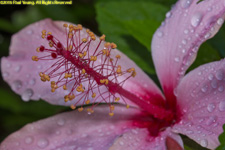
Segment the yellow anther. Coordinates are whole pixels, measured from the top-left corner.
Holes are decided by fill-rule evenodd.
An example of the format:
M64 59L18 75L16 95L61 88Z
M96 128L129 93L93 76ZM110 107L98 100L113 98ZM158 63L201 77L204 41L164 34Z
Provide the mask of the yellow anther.
M46 34L50 35L53 33L49 32Z
M120 55L116 55L116 58L119 59L122 57Z
M84 92L84 90L82 86L82 84L81 84L75 89L79 92Z
M106 56L109 56L110 54L110 52L107 48L106 52Z
M52 41L50 41L49 44L50 47L54 47L52 46L54 45Z
M70 108L74 110L75 108L76 110L76 105L75 107L72 103L72 105L70 105Z
M128 109L130 107L127 103L126 108Z
M95 98L96 97L96 93L93 93L92 96L92 98Z
M75 97L75 95L73 94L71 95L69 95L69 99L70 101L74 99Z
M100 79L100 83L103 83L101 84L105 83L105 80L104 79Z
M72 78L72 73L70 73L66 76L68 76L68 78Z
M108 79L105 79L105 84L108 85L108 81L109 83Z
M41 81L45 82L47 80L43 77L41 77Z
M136 71L133 71L131 75L133 76L131 77L135 77L136 75Z
M32 56L32 60L34 61L38 61L39 60L37 56Z
M121 99L118 97L117 97L115 98L115 102L117 102Z
M83 111L83 107L81 107L79 108L78 109L79 112Z
M90 100L85 101L86 104L89 104L90 102Z
M69 101L69 96L67 95L64 96L64 101L67 102Z
M78 31L76 30L80 29L76 26L74 26L74 31Z
M78 24L77 26L79 30L83 30L81 29L83 28L81 24Z
M91 38L94 42L96 39L97 38L93 35L92 34Z
M42 34L41 38L42 37L44 39L46 35Z
M39 52L40 52L39 46L37 49L36 47L36 51Z
M42 30L42 34L46 34L46 30Z
M49 75L46 75L45 73L44 78L48 81L50 81L50 79Z
M53 88L52 87L51 92L55 92L55 88Z
M112 117L114 114L113 112L110 112L109 115L110 116Z
M69 51L71 51L73 47L73 45L69 45L68 50Z
M55 85L55 81L51 81L51 85Z
M117 73L117 74L121 75L122 74L121 67L119 64L116 71Z
M111 58L108 60L111 62L113 62L113 59Z
M89 33L91 31L88 29L86 29L86 32Z
M83 37L82 42L86 43L88 41L86 40L88 39L84 38Z
M67 90L67 86L65 85L63 85L63 89L66 90Z
M82 72L80 73L85 74L86 73L85 69L82 69Z
M105 41L105 37L107 37L103 34L100 38L100 40L101 40Z
M83 56L86 56L87 52L85 51L84 50Z
M94 33L90 31L89 33L88 33L90 37L95 35L94 34Z
M87 112L94 113L93 109L89 108L87 108Z
M104 49L102 51L104 56L106 54L106 50Z
M78 54L80 58L83 58L83 54L81 53Z
M96 61L97 60L97 56L90 56L90 61Z
M134 68L130 68L126 70L128 71L126 72L130 73L136 70Z
M114 105L110 105L110 111L113 111L115 109Z
M115 43L111 43L111 48L113 49L117 48L117 45Z
M64 78L68 78L68 73L65 73L65 74Z
M70 32L68 35L68 39L69 37L70 39L73 37L73 33Z
M67 28L68 26L68 24L62 24L64 25L62 26Z
M73 25L71 24L70 23L69 28L73 28Z
M43 71L42 73L41 71L39 74L40 77L43 77L44 75Z
M107 42L103 45L107 48L111 45L109 42Z

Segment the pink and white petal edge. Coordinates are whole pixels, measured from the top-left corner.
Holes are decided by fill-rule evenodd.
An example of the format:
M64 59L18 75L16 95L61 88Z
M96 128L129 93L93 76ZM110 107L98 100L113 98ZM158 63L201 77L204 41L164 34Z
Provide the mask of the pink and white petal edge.
M173 127L174 131L179 133L184 134L193 139L204 147L212 149L216 148L219 144L218 137L223 131L222 127L225 122L225 69L225 59L222 60L203 65L192 71L185 76L181 81L177 89L177 102L183 116L181 121Z
M171 11L166 14L166 18L160 27L154 35L152 42L152 53L153 59L158 76L166 97L170 97L170 93L175 89L177 85L180 80L184 75L189 66L192 64L196 57L196 55L201 44L208 39L214 36L222 25L224 21L225 8L225 4L224 0L205 0L197 4L198 0L179 0L173 7Z
M63 24L68 22L57 21L53 21L50 19L46 19L41 21L34 23L26 27L17 33L13 35L10 47L10 56L1 58L1 70L3 78L11 87L13 91L20 95L24 101L33 100L37 100L42 99L52 104L61 105L70 105L76 103L76 99L72 101L65 103L64 100L64 96L70 91L65 91L62 89L57 89L55 93L51 93L50 83L44 83L40 81L39 73L49 68L54 61L43 61L33 62L31 59L32 56L37 55L44 55L36 52L36 48L42 45L48 47L48 43L47 40L41 38L41 31L45 30L48 32L52 32L53 35L66 46L66 37L65 28L63 28ZM154 83L135 63L116 49L112 53L113 56L119 54L120 54L122 58L119 62L123 69L127 69L133 67L136 69L137 75L135 78L130 79L126 81L123 87L127 90L140 96L145 96L154 97L155 95L159 97L163 97L160 90ZM99 38L97 38L90 48L90 51L94 51L98 44ZM86 33L85 27L81 32L81 39ZM104 46L104 41L99 47L100 51ZM102 100L101 98L97 99L101 102ZM131 105L129 101L127 99L127 103ZM147 84L147 88L143 86ZM82 101L78 105L84 102Z
M174 134L168 129L160 134L160 136L154 138L149 135L148 130L143 128L141 129L132 126L133 117L141 113L138 109L133 108L127 109L122 106L117 106L114 111L115 115L113 117L109 117L107 113L108 106L99 106L92 115L88 115L87 113L74 111L62 113L52 117L29 124L24 127L18 131L12 134L3 141L0 146L0 150L12 150L16 149L31 150L31 149L38 150L49 150L53 149L57 150L59 149L64 150L73 149L108 150L108 149L113 150L125 149L134 150L138 149L149 150L166 150L165 144L165 140L167 136L171 137L176 141L183 147L182 139L177 135Z

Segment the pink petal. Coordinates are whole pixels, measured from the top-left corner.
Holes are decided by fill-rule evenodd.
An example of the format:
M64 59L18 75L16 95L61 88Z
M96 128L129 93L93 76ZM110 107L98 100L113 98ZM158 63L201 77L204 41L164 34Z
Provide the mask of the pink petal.
M158 76L164 91L167 99L171 99L171 94L177 85L179 80L185 73L188 67L192 64L195 59L198 50L201 43L210 38L214 36L224 22L225 5L223 0L205 0L197 4L198 0L179 0L173 7L171 11L166 14L166 18L159 29L156 32L153 38L152 45L152 53L154 62Z
M205 147L212 149L216 148L219 144L218 137L222 132L222 127L225 122L225 81L224 83L225 77L225 59L220 61L211 63L203 65L189 73L182 79L176 91L178 104L182 114L181 120L179 124L175 125L174 129L178 132L186 135L193 139L200 144Z
M80 149L97 150L116 149L114 150L123 149L127 149L134 150L141 149L145 150L149 149L154 150L166 150L165 145L165 138L168 137L172 138L176 141L181 145L183 145L180 137L170 132L170 130L168 129L160 134L160 136L154 138L149 135L148 130L144 128L140 129L132 126L133 118L137 115L141 113L139 110L133 108L127 109L118 105L115 109L115 115L112 117L108 116L107 111L108 107L103 106L99 106L92 115L87 115L87 113L73 111L60 114L37 122L29 124L24 127L18 131L14 133L8 137L2 142L0 146L0 150L12 150L16 149L31 150L40 150L38 149L47 150L53 149L56 150L67 150ZM147 119L146 117L141 119Z
M36 52L36 48L42 45L48 48L48 43L46 39L41 39L41 32L44 28L47 32L49 31L60 41L64 44L66 43L65 28L62 27L65 22L54 22L50 19L46 19L30 25L14 35L13 35L10 48L10 56L2 58L1 63L2 72L4 80L10 85L15 92L21 95L23 100L27 101L30 99L37 100L41 98L53 104L64 105L68 105L75 104L78 98L70 102L65 103L63 97L71 90L65 91L61 89L57 89L55 93L52 93L50 87L50 83L44 83L40 81L39 73L50 67L53 61L43 61L33 62L30 58L34 55L43 55ZM113 58L116 54L120 54L122 58L118 61L123 70L133 67L136 69L137 75L135 78L131 78L124 83L123 88L137 96L151 99L158 99L163 100L161 92L158 88L148 76L131 60L119 51L115 49L111 54ZM97 38L96 41L90 48L91 51L94 51L97 46L99 42L99 38ZM84 28L81 32L81 37L87 34ZM104 46L104 42L100 45L99 49L102 50ZM98 102L104 102L102 98L98 97ZM81 101L77 104L83 104L83 101ZM107 89L104 87L101 90L103 91ZM119 79L122 80L123 76ZM95 92L98 93L98 91Z

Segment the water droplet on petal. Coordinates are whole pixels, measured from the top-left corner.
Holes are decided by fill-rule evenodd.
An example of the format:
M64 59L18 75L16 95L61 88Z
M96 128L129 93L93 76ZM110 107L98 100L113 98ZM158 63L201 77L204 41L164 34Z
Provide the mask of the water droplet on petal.
M211 125L216 122L217 118L216 116L213 116L209 117L209 118L206 123L206 125Z
M210 104L208 104L207 109L209 112L213 112L214 111L216 106L212 103Z
M27 89L22 93L22 97L21 97L23 101L29 101L32 96L34 93L32 89Z
M184 32L186 34L190 33L189 32L189 30L185 29Z
M211 81L211 84L212 88L217 88L217 80L215 79Z
M33 34L33 31L32 30L28 30L25 32L29 35Z
M181 7L184 8L188 8L191 4L193 0L181 0Z
M174 61L177 62L181 61L180 60L180 58L179 57L175 57Z
M18 80L17 80L13 82L12 85L12 89L15 91L19 90L22 86L22 81Z
M14 72L19 72L20 71L22 67L20 66L16 66L14 70L16 71Z
M57 121L57 123L59 126L63 126L65 123L65 119L61 118Z
M209 74L208 79L211 80L212 80L214 76L212 75L214 74Z
M4 77L9 77L9 73L7 72L5 72L1 75Z
M223 70L218 70L215 75L216 79L218 80L222 80L224 76Z
M166 14L166 18L170 18L172 15L172 13L171 12L167 12Z
M225 111L225 100L224 100L220 102L219 105L219 110L221 111Z
M31 144L33 141L33 137L29 136L25 138L25 143L27 144Z
M207 147L208 146L208 142L205 138L203 141L202 139L200 143L202 147Z
M218 87L218 91L221 92L225 91L224 90L224 89L223 85L222 85Z
M121 141L118 143L122 146L125 144L123 143L125 142Z
M205 93L206 91L207 93L208 87L209 86L205 86L201 88L201 91Z
M159 31L158 30L157 35L158 37L162 37L163 36L163 32Z
M223 24L224 20L223 18L219 18L217 21L217 24L221 26Z
M49 143L48 139L44 138L40 138L42 139L39 139L37 143L38 147L42 148L46 148L49 144Z
M34 77L33 79L29 80L29 84L32 85L33 85L37 82L36 81Z
M203 16L201 12L200 14L199 12L195 14L194 14L191 19L191 24L193 27L197 27L200 23L202 19Z

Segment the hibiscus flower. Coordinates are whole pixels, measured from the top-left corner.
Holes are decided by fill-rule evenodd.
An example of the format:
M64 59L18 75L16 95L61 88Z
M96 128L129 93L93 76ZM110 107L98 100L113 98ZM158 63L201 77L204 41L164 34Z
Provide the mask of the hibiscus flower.
M31 99L35 100L42 99L52 104L76 106L93 103L91 106L76 110L62 113L52 117L29 124L6 138L0 145L0 150L11 150L15 149L26 150L35 150L44 149L48 150L99 149L161 150L170 149L182 149L183 145L182 140L179 134L183 134L194 140L202 146L213 149L219 145L218 137L222 132L222 127L224 123L225 103L224 96L225 64L224 60L202 65L185 75L186 70L194 61L200 45L216 33L224 22L225 8L225 2L221 0L206 0L198 4L196 0L180 0L173 7L171 11L166 14L166 18L154 35L152 43L152 54L157 74L163 90L164 95L154 83L133 61L117 50L115 44L105 44L103 35L100 39L82 27L63 22L46 19L30 25L13 36L10 48L10 56L2 59L1 67L4 79L12 88L15 92L21 95L24 101ZM61 63L57 58L57 55L63 56L63 60L70 58L61 52L57 53L57 49L64 47L69 51L71 39L69 33L65 35L65 30L69 29L68 24L80 33L72 42L80 40L78 48L83 48L82 43L91 43L85 48L92 54L108 46L112 47L108 55L102 51L101 56L117 58L115 64L110 58L108 63L97 61L92 57L92 61L96 61L94 66L106 65L112 68L117 67L118 79L104 78L98 85L104 84L101 89L92 93L92 99L88 102L80 97L70 97L76 80L72 82L72 86L64 82L65 79L60 80L62 88L56 88L56 82L51 82L52 90L49 82L40 82L39 71L42 81L60 78L60 73L77 69L72 67L72 60ZM39 45L38 51L48 51L52 49L47 46L54 47L49 61L42 61L46 55L40 52L38 57L35 51ZM92 75L96 83L99 77L103 77L104 71L96 76L96 72L89 72L78 67L83 74ZM81 82L77 91L83 92L91 87L84 88ZM117 91L110 89L114 80ZM108 105L94 105L105 101ZM85 58L86 54L80 53L79 58ZM88 61L82 61L81 65L85 66ZM65 78L71 76L69 71ZM82 82L90 81L82 78ZM109 94L108 98L102 92ZM94 95L100 95L96 100ZM88 35L90 39L83 39ZM116 105L115 101L122 104ZM53 69L44 72L48 68ZM123 73L122 69L128 69ZM39 61L34 62L31 58ZM89 113L81 110L86 109ZM70 65L63 65L69 62ZM81 79L81 75L77 78ZM111 95L114 99L110 99Z

